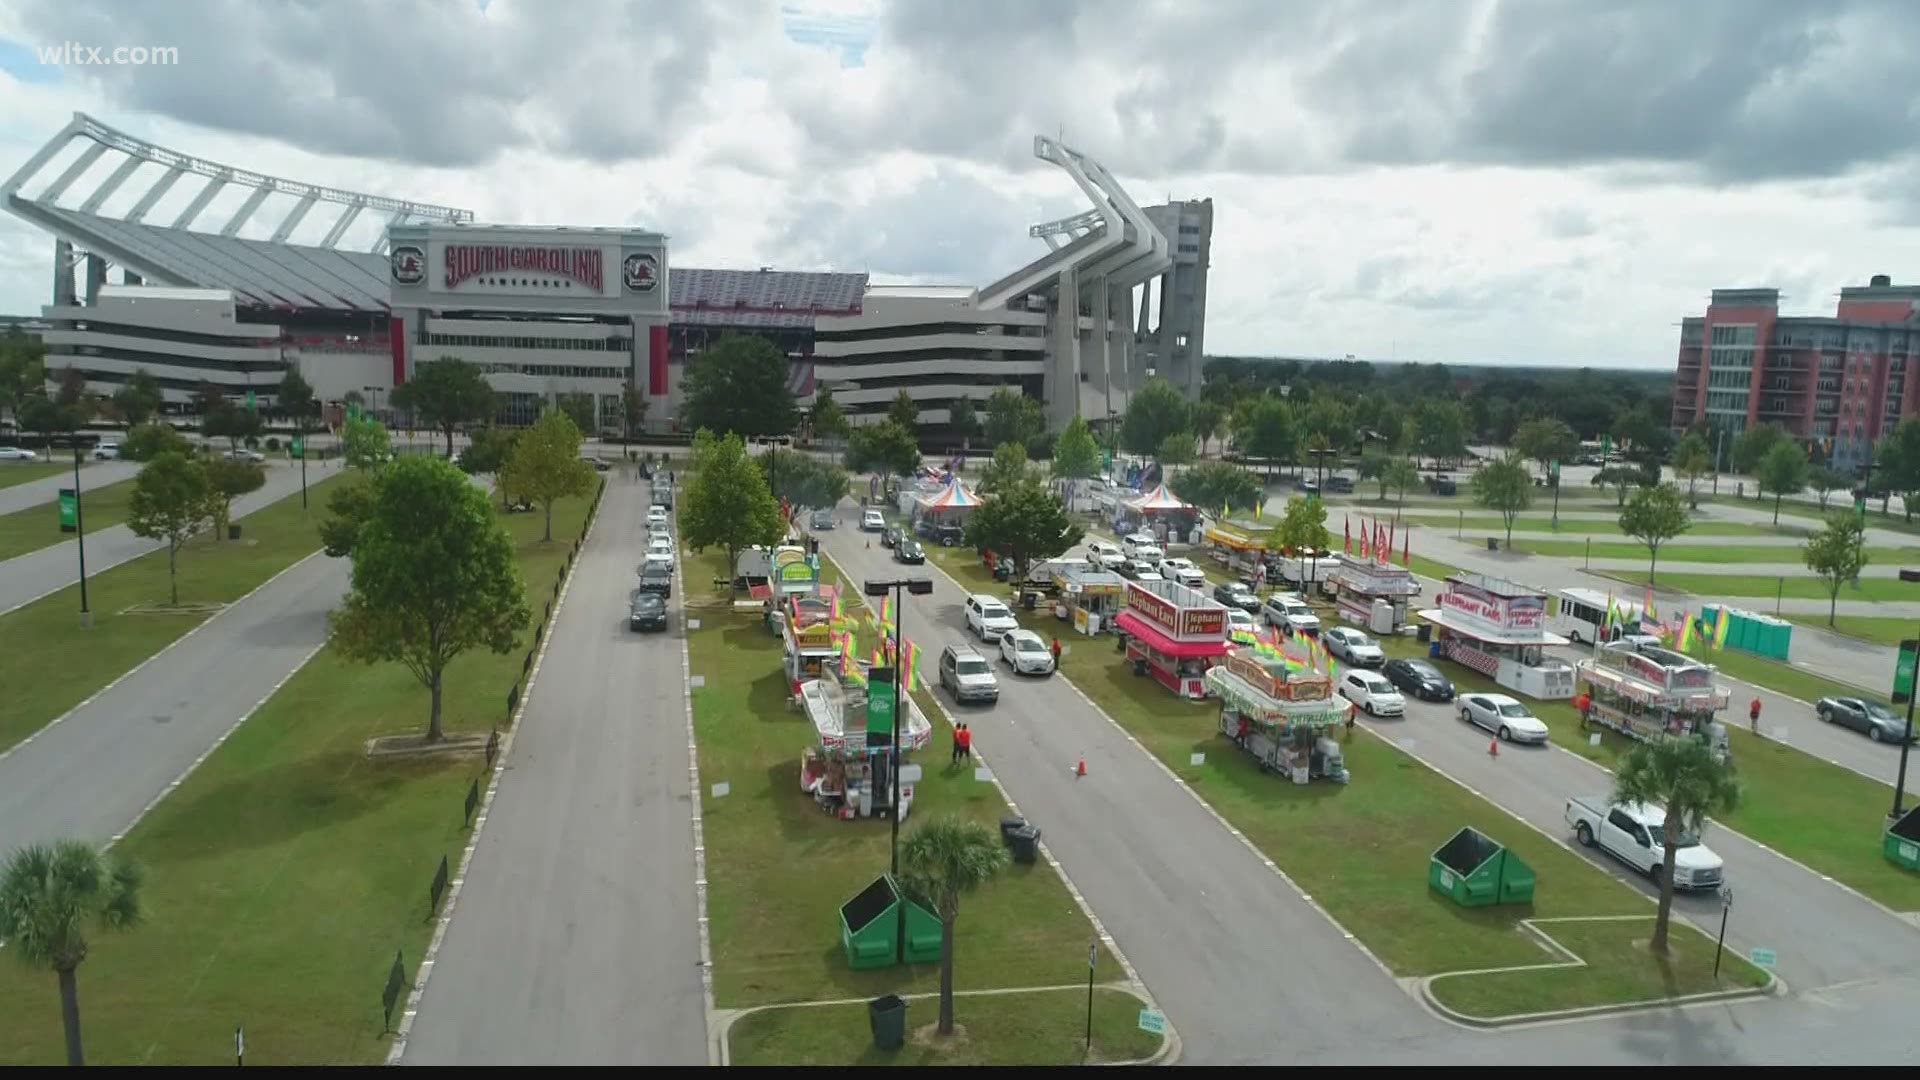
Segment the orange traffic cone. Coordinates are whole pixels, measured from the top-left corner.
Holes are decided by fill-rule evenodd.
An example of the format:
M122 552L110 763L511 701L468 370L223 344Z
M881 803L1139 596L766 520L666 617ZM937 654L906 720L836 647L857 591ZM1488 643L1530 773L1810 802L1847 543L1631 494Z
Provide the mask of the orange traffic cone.
M1496 737L1490 740L1488 752L1489 756L1495 758L1499 757L1498 738Z
M1087 768L1084 756L1078 759L1077 767L1074 774L1076 778L1086 777L1087 773Z

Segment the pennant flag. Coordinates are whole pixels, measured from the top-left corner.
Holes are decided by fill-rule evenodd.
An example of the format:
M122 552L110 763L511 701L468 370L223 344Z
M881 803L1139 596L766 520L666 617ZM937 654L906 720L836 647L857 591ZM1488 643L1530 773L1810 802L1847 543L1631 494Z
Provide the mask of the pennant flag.
M1657 620L1658 617L1650 582L1645 589L1645 601L1643 609L1643 619L1651 621Z
M880 623L883 628L891 628L893 624L892 601L892 593L889 592L883 596L880 612Z
M1359 556L1363 561L1370 557L1367 532L1364 522L1361 532Z
M1255 520L1259 521L1263 520L1264 500L1258 500L1255 506Z
M1695 617L1690 613L1685 613L1682 618L1682 624L1677 644L1679 651L1685 653L1692 649L1696 641L1695 628Z
M1717 650L1723 647L1730 627L1730 616L1728 606L1722 605L1719 610L1714 630L1712 646Z
M1231 512L1230 503L1223 500L1223 510L1222 519L1227 520L1231 518Z
M831 597L830 623L837 625L842 621L842 601L838 590L834 590Z
M912 641L908 640L902 645L903 659L902 665L906 687L909 693L919 690L919 681L917 673L918 647Z
M1410 568L1410 533L1402 531L1402 543L1403 549L1402 560L1403 568Z

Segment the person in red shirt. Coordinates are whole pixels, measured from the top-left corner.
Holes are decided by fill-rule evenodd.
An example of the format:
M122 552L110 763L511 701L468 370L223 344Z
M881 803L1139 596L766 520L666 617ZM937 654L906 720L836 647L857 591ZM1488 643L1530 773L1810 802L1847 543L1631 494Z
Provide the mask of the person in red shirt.
M1056 637L1051 640L1051 653L1054 669L1058 669L1060 659L1062 651L1060 640Z
M970 728L964 723L959 726L955 734L957 753L961 759L971 761L971 741L972 737Z
M1756 696L1751 702L1749 707L1750 727L1754 734L1758 734L1758 726L1762 708L1762 701Z

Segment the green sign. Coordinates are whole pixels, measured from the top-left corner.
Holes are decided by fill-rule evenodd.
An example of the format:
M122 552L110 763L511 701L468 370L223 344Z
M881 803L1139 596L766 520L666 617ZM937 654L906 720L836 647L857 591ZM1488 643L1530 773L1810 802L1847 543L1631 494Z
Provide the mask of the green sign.
M1612 453L1612 442L1610 434L1603 433L1601 443L1602 454L1603 458Z
M876 668L869 672L867 707L867 730L870 738L875 735L885 736L890 743L894 728L896 709L896 690L893 669Z
M1904 639L1899 644L1891 696L1893 704L1903 704L1913 695L1916 662L1916 658L1920 658L1920 641L1913 639Z
M1141 1008L1138 1017L1138 1025L1139 1029L1150 1034L1163 1035L1166 1029L1166 1018L1161 1011L1150 1008Z
M249 388L246 393L246 407L249 412L256 412L256 398L255 391Z
M1777 956L1775 950L1762 948L1753 948L1750 955L1751 962L1758 967L1769 969L1773 968L1777 962Z
M290 456L294 459L300 459L304 458L304 440L303 435L297 433L291 437L290 444Z
M58 494L59 529L63 532L76 532L78 528L78 496L75 488L60 488Z

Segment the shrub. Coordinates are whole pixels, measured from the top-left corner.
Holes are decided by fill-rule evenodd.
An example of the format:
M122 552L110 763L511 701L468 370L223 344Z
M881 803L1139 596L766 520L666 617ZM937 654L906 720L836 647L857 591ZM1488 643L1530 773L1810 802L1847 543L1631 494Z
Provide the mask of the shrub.
M169 452L191 455L192 449L185 437L170 425L158 422L137 425L130 429L121 446L121 457L135 461L149 461L159 454Z
M280 439L276 436L270 436L265 439L264 445L266 450L276 452L281 449L281 444Z

